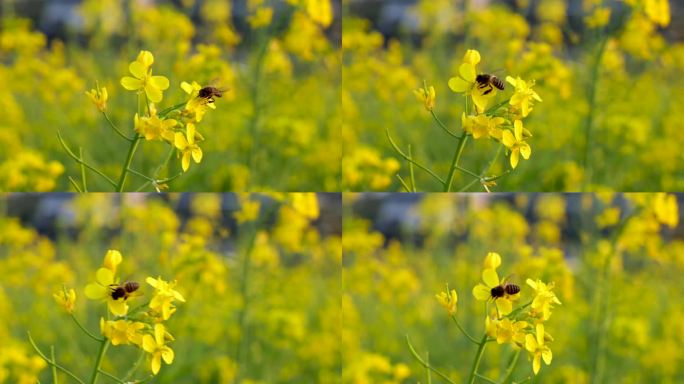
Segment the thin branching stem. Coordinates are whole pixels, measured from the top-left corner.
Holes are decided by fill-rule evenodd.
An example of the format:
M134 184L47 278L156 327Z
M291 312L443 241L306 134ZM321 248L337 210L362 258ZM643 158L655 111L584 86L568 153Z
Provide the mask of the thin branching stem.
M449 130L446 126L436 115L433 110L430 110L430 112L432 116L439 126L449 135L453 137L461 139L459 138L462 137L458 135Z
M105 341L104 340L104 338L101 338L94 335L83 326L73 314L74 313L71 313L71 317L78 327L91 338L99 342Z
M411 343L408 335L406 335L406 341L411 353L416 360L425 368L430 370L442 378L446 381L451 384L457 384L443 373L433 367L422 359L415 350Z
M100 171L86 162L82 159L75 155L65 142L59 131L57 131L58 138L63 148L71 158L75 160L77 163L81 164L87 168L94 172L106 180L110 184L115 187L117 187L117 183Z
M103 115L109 124L112 129L120 136L124 139L130 142L134 140L133 139L129 137L117 128L115 124L113 123L109 117L106 112L102 112Z
M430 174L434 178L438 181L444 186L444 180L433 172L433 171L417 162L404 153L396 144L391 137L388 128L386 128L386 134L388 138L390 143L397 153L406 160L412 162L414 165Z
M65 368L58 364L53 360L48 358L37 346L31 336L30 332L27 332L28 338L30 343L38 355L50 365L58 369L72 378L77 382L81 384L86 384L74 374Z
M476 344L479 344L480 342L469 334L461 325L457 318L456 317L455 313L454 315L451 315L452 320L454 321L461 332L472 342Z

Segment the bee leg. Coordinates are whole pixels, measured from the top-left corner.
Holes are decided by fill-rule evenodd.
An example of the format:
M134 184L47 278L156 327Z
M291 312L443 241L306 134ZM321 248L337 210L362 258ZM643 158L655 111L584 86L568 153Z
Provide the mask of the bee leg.
M491 87L490 87L485 91L484 90L483 95L486 95L492 92L493 88Z

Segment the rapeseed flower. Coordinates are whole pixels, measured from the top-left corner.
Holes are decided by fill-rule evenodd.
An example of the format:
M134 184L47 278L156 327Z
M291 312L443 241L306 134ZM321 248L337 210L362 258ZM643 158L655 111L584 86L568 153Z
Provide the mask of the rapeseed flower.
M163 320L167 320L174 313L176 309L172 304L174 300L185 302L185 298L180 293L173 289L177 282L167 282L161 279L161 277L155 279L151 277L147 277L146 282L156 289L155 295L151 300L149 304L150 308L158 312L162 315Z
M413 91L418 101L422 102L424 106L427 111L431 111L434 109L435 101L435 90L433 86L428 87L430 88L420 88Z
M472 292L474 297L478 300L483 301L494 300L499 316L503 316L509 314L512 310L512 302L519 299L519 293L512 295L505 293L503 297L493 298L492 295L492 288L499 286L503 282L499 281L499 277L495 269L491 268L485 268L482 273L482 277L483 283L480 283L473 288Z
M136 113L134 119L134 126L137 133L149 141L154 140L165 140L171 142L173 142L175 136L172 128L177 125L177 121L173 119L161 119L154 113L150 116L139 117ZM152 108L151 111L155 112Z
M190 157L198 164L201 162L203 155L201 148L195 143L195 125L189 122L186 127L187 130L186 135L180 132L176 132L174 142L175 147L180 150L182 158L182 170L186 172L190 165Z
M509 104L520 109L522 117L527 117L532 110L532 101L535 100L541 102L543 101L536 92L532 88L534 81L530 82L526 82L519 77L514 78L510 76L506 76L506 81L515 87L515 92L511 98Z
M500 320L496 326L496 340L498 344L509 343L514 343L514 345L521 346L525 344L525 328L529 325L524 321L513 321L507 318Z
M518 164L520 155L525 159L529 159L531 152L531 148L528 143L524 141L524 135L523 137L524 130L522 121L518 120L515 120L513 133L509 130L504 130L502 137L502 141L505 146L510 149L510 164L512 168L516 168Z
M95 105L100 112L105 112L107 108L108 93L106 87L99 88L99 85L96 85L96 89L91 89L90 91L86 91L86 94L89 98Z
M458 75L449 79L448 84L449 88L454 92L459 93L464 93L471 96L478 112L483 112L486 108L491 98L495 96L497 92L496 88L492 87L476 87L477 65L481 59L480 53L476 50L467 50L464 56L463 61L458 70Z
M107 268L99 268L96 273L96 282L86 285L85 290L86 297L93 300L98 300L106 302L111 313L117 316L125 316L128 311L128 306L124 298L120 298L114 299L112 296L112 290L111 286L116 284L114 272Z
M545 345L545 339L544 324L537 324L536 329L536 336L531 334L527 334L525 340L525 348L532 354L533 360L533 370L535 375L538 373L541 367L541 360L543 359L546 365L550 365L552 358L552 352L549 347Z
M53 296L57 303L69 314L73 313L75 303L76 295L74 289L70 289L67 291L65 287L64 289L57 293L53 294Z
M452 289L451 291L443 292L435 296L437 299L441 306L445 308L450 316L454 315L457 310L457 304L458 298L456 290Z
M107 321L103 318L100 319L101 334L111 341L112 345L121 345L130 344L141 345L143 336L142 331L146 325L142 323L126 320Z
M147 51L141 51L137 59L129 64L129 71L135 77L125 76L121 79L121 85L128 90L144 90L149 101L156 103L160 102L163 97L162 91L169 87L169 82L167 78L163 76L153 76L151 66L154 62L154 58L151 52Z
M526 283L535 290L536 295L531 304L531 308L537 313L542 315L542 320L548 320L551 314L551 310L554 304L562 304L552 291L554 284L552 283L546 284L539 280L534 281L530 279L527 279Z
M466 116L464 112L462 115L462 125L465 132L471 134L474 139L486 138L490 137L501 140L503 132L499 126L506 121L501 117L492 117L480 114L475 116Z
M161 367L161 360L163 359L166 364L171 364L174 359L174 351L165 344L165 333L166 335L165 327L161 324L154 324L154 336L148 335L144 335L142 341L142 348L151 355L151 371L156 375L159 371Z

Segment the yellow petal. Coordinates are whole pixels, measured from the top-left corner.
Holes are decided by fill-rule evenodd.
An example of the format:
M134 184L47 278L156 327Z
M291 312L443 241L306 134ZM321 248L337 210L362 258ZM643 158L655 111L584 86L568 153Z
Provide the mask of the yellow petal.
M154 76L150 77L149 82L157 88L161 90L166 90L169 86L169 81L166 77L162 76Z
M167 347L162 351L162 357L164 361L168 364L170 364L173 362L174 358L174 351L171 349Z
M192 159L193 158L195 162L199 164L201 162L203 155L203 153L201 149L199 148L195 148L191 151L192 155Z
M521 154L525 159L529 159L529 158L531 154L531 147L526 143L522 143L519 148Z
M186 151L183 155L182 160L182 168L184 172L189 168L190 164L190 154L187 152Z
M544 325L542 324L537 324L536 329L536 340L538 345L540 346L544 344Z
M502 135L502 139L503 143L506 147L511 148L516 142L514 137L510 130L505 130Z
M128 310L128 305L121 299L119 300L108 300L107 303L108 303L108 307L111 313L117 316L123 316L127 314Z
M541 357L540 354L535 354L533 361L533 371L535 375L539 372L541 364L540 359L541 361Z
M459 66L459 73L463 79L467 82L472 83L475 81L476 75L476 71L474 65L473 65L469 63L464 63Z
M488 268L483 270L482 275L482 279L485 284L490 288L499 285L499 278L497 273L495 269Z
M496 305L499 312L501 316L509 314L512 310L512 302L509 300L505 298L500 298L496 300Z
M153 64L154 60L153 54L149 51L145 50L141 50L139 54L136 60L136 61L141 63L144 67L148 68Z
M521 121L519 120L515 120L514 123L514 133L516 141L522 141L523 137L522 135L523 125Z
M162 91L158 88L149 83L145 86L145 92L148 99L151 102L157 103L161 101L163 97L162 95Z
M107 286L114 283L114 272L111 270L107 268L99 268L96 273L96 281L103 286Z
M550 365L552 361L552 354L551 350L547 348L548 349L543 350L541 355L546 365Z
M143 338L142 343L142 347L145 351L149 353L153 353L154 352L156 348L156 344L154 341L153 337L150 335L144 335Z
M537 348L537 344L534 336L529 334L527 334L525 340L525 348L530 352L535 352Z
M159 372L161 365L161 358L160 354L154 354L152 358L151 365L151 369L154 375L155 373L155 375Z
M185 137L182 133L178 132L175 133L174 143L175 147L181 150L181 151L185 149L188 145L187 141ZM151 284L149 280L151 278L148 278L147 282Z
M134 76L139 79L144 79L145 75L146 77L146 72L147 68L141 63L137 61L134 61L129 64L129 69L130 73Z
M88 284L85 288L85 296L90 299L95 300L101 300L108 296L108 289L97 284Z
M471 49L467 50L464 56L463 61L464 63L468 63L474 66L478 64L481 60L481 57L479 51L475 50L469 50Z
M501 264L501 256L497 253L493 252L489 252L486 256L484 263L484 268L494 269L498 268Z
M121 84L125 89L130 90L135 90L139 89L143 87L143 83L141 80L133 78L133 77L126 76L121 79Z
M192 85L184 81L183 81L180 86L186 93L190 94L194 94L195 90Z
M512 150L510 156L510 164L513 169L514 169L517 167L519 160L519 149L516 148Z
M488 300L491 296L491 289L482 284L479 284L474 287L472 291L473 295L477 300L484 301Z
M449 88L454 92L459 93L467 92L465 91L472 85L459 77L453 77L449 79L448 84Z

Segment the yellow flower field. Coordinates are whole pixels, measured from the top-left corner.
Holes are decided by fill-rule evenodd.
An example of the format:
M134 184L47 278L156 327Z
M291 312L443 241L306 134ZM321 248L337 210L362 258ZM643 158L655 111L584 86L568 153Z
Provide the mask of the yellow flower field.
M345 2L343 33L343 191L678 191L684 188L682 148L684 137L680 125L684 102L684 46L682 42L681 7L669 0L588 0L572 2L564 0L517 1L421 0L414 2L368 2L349 0Z
M176 5L164 2L86 0L76 5L62 29L48 35L40 31L44 19L28 19L36 2L1 1L0 58L0 146L0 191L157 191L339 191L341 163L339 90L341 86L340 17L330 0L253 0L238 4L230 0L181 1Z
M3 213L0 218L0 335L4 341L0 353L0 383L14 384L55 383L335 383L340 382L340 298L341 226L339 194L275 194L269 195L171 194L162 196L145 194L35 195L0 195Z
M653 194L423 194L410 196L399 194L344 194L342 375L344 383L676 383L684 381L684 361L682 324L684 320L683 289L679 277L684 271L684 241L679 213L683 195Z

